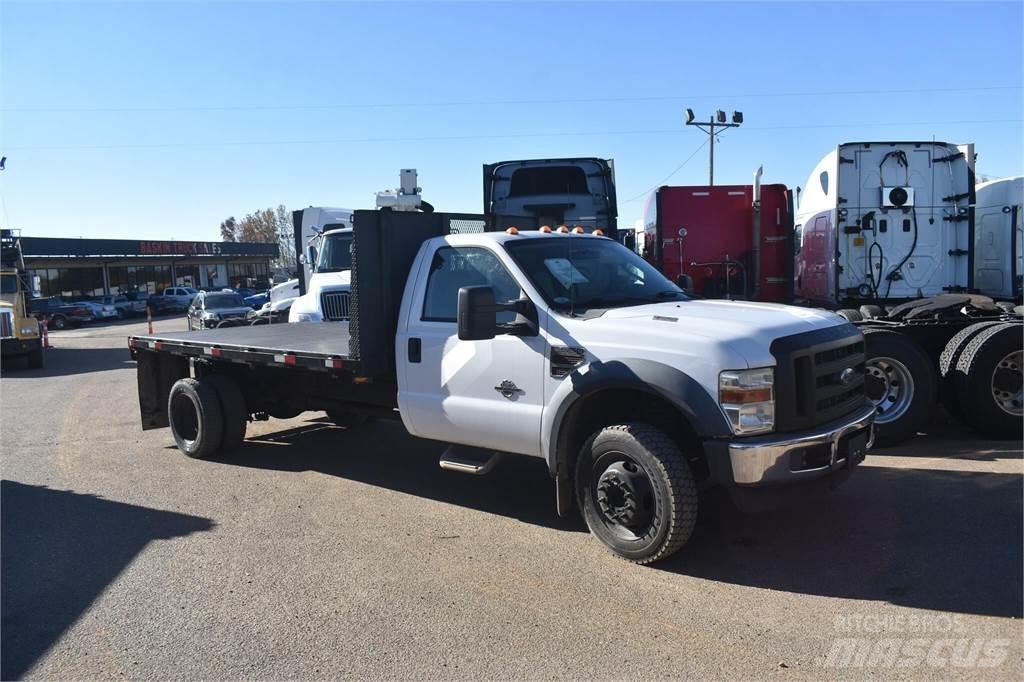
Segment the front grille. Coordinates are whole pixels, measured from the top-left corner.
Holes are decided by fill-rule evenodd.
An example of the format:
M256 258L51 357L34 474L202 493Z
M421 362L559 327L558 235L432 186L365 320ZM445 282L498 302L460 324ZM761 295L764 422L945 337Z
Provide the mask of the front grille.
M834 327L784 337L772 342L771 351L777 362L776 377L776 428L779 432L802 430L843 417L865 404L864 381L865 348L862 334L852 325L841 325Z
M331 321L342 321L349 320L350 316L350 292L346 291L340 292L323 292L321 295L321 304L324 320Z
M8 312L0 313L0 337L7 338L14 336L13 327L13 315Z

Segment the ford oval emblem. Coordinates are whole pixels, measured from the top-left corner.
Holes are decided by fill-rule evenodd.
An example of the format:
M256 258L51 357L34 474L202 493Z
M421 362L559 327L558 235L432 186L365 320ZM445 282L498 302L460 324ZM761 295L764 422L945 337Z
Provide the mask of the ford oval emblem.
M854 368L845 368L840 374L839 379L841 384L845 386L852 384L857 378L859 374Z

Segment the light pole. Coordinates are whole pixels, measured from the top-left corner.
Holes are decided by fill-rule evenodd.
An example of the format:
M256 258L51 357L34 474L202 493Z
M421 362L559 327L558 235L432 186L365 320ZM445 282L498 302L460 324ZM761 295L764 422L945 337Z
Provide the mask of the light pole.
M693 125L709 135L709 185L714 186L714 150L715 128L722 128L739 127L743 122L743 114L739 111L732 111L732 122L726 122L726 113L722 110L717 110L713 116L706 122L696 120L692 109L686 108L686 125Z

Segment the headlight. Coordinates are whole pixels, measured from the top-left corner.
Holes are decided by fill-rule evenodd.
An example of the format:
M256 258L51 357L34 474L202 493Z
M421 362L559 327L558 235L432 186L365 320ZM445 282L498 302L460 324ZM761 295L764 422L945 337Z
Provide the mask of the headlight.
M21 335L26 336L33 336L38 334L38 326L31 326L27 327L22 327L20 330Z
M294 322L321 322L321 316L317 313L296 313L294 316Z
M759 369L727 371L721 373L719 383L719 401L730 422L735 435L749 435L768 432L774 429L774 373L772 368L757 368Z
M202 314L203 319L215 319L219 318L219 314L215 312L211 311L207 311Z

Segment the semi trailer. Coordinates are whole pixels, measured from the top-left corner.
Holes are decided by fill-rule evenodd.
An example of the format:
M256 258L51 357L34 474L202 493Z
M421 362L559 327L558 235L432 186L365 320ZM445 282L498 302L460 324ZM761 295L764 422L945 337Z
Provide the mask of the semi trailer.
M975 196L972 146L927 142L865 142L840 145L817 165L807 182L794 220L792 192L783 185L760 185L760 168L752 186L660 187L648 199L645 214L645 258L696 295L751 300L778 300L832 309L865 331L868 375L865 389L877 409L876 428L880 444L894 444L914 435L928 422L938 400L982 434L995 437L1021 437L1022 407L1021 319L1019 282L1020 204L1019 179L979 185ZM974 361L975 356L990 358L991 362ZM978 336L997 327L1004 331ZM960 400L966 390L973 399Z
M742 508L754 509L836 486L862 461L873 440L874 407L864 395L864 337L854 325L829 312L770 304L691 299L640 257L612 239L581 229L496 230L489 216L391 211L355 211L352 230L351 313L349 324L299 323L132 336L128 342L136 358L142 429L169 428L179 449L195 459L226 455L242 444L248 421L321 410L339 425L354 426L369 417L399 418L411 435L448 444L439 465L454 472L501 475L496 463L503 454L542 458L554 482L556 509L563 516L578 507L594 535L617 555L638 563L651 563L678 551L692 534L702 491L723 486Z

